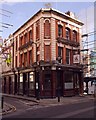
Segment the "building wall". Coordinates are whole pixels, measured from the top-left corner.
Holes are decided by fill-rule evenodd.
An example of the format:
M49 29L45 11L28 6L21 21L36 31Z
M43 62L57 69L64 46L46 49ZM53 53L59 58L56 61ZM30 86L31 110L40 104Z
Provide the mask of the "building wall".
M23 25L15 32L13 34L14 45L13 56L14 74L12 78L14 82L14 84L12 88L14 88L14 90L12 89L13 93L18 94L29 95L38 97L38 89L41 97L45 96L46 98L47 96L56 97L58 94L58 89L60 89L60 95L64 96L69 94L70 95L71 95L82 93L82 87L83 89L82 80L82 68L81 68L79 63L74 65L73 60L73 56L74 52L72 51L77 51L77 54L81 54L79 53L80 45L80 32L79 34L82 25L83 25L80 21L76 20L65 14L63 14L54 10L46 9L42 9L28 21ZM69 81L71 80L71 83L66 83L67 81L66 75L68 74L71 73L71 77ZM67 27L70 32L69 36L70 40L66 39L66 29ZM66 64L67 56L66 58L67 52L69 48L68 56L70 59L70 63ZM73 31L75 30L77 37L75 42L73 39ZM9 78L5 78L7 82L10 77ZM58 31L59 29L60 35L59 37ZM32 31L32 36L30 32L30 31ZM62 58L59 60L60 56ZM9 90L10 86L9 84L9 88L7 87Z

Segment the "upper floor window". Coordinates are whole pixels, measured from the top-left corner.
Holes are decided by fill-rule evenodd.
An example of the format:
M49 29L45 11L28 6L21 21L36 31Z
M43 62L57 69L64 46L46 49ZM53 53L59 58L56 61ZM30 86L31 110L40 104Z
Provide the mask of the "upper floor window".
M27 64L27 53L28 52L24 53L24 65L26 68Z
M70 64L70 50L68 49L66 49L66 64Z
M36 54L37 58L37 62L39 62L40 58L39 51L40 53L40 47L37 47L37 53Z
M23 45L23 36L21 36L20 39L20 45L19 43L20 46Z
M36 24L36 39L38 40L39 39L40 31L40 26L38 21Z
M29 40L32 40L32 30L30 30L29 33Z
M58 35L59 37L63 37L63 29L62 25L58 25Z
M70 29L68 28L66 28L66 39L69 40L70 40Z
M77 32L73 30L73 41L77 41Z
M16 40L16 52L17 50L18 44L17 37Z
M24 36L24 43L27 43L27 32Z
M31 66L32 62L32 50L30 50L29 53L29 63Z
M48 20L46 20L44 24L44 37L46 38L50 38L50 21Z
M23 58L23 54L20 54L20 67L23 67L23 63L24 65L23 60L24 62Z
M63 49L62 47L58 47L58 62L61 63L62 63L62 61Z

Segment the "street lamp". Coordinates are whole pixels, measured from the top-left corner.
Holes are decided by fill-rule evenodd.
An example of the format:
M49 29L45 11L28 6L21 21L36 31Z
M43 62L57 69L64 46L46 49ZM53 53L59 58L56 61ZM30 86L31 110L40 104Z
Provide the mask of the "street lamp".
M60 87L58 83L57 94L58 98L58 102L60 102ZM62 59L61 55L60 57L59 55L57 58L57 65L59 65L59 63ZM57 72L57 74L60 74L60 71L59 73L58 71L62 70L61 69L59 66L57 70L58 70ZM60 82L60 81L59 80L59 82Z
M36 99L39 100L40 100L40 94L39 81L39 71L35 70L36 74L35 72L36 82ZM32 41L32 44L35 44L36 48L36 68L38 66L37 59L37 43Z

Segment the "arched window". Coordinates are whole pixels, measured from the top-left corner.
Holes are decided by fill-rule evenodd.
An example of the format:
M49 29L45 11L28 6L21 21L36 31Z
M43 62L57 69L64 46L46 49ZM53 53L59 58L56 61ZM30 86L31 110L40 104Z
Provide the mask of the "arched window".
M70 40L70 29L68 28L66 28L66 39L69 40Z
M50 38L50 21L49 20L45 20L44 27L44 37L46 38Z
M73 41L77 41L77 33L74 29L73 32Z
M63 29L62 25L58 25L58 35L59 37L63 37Z

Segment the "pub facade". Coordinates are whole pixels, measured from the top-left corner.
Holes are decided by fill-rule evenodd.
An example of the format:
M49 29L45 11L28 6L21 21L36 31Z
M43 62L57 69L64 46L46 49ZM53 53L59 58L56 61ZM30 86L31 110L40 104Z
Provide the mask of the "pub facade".
M83 93L83 72L82 67L80 63L80 42L81 38L81 30L83 23L75 18L74 14L72 12L68 11L67 13L63 13L52 8L42 8L33 16L18 29L12 34L13 46L13 68L12 70L14 74L14 78L12 82L12 89L12 94L14 94L38 97L42 98L45 97L55 97L59 95L62 96L71 96L81 94ZM74 62L74 55L75 55L79 56L78 58L79 62Z

